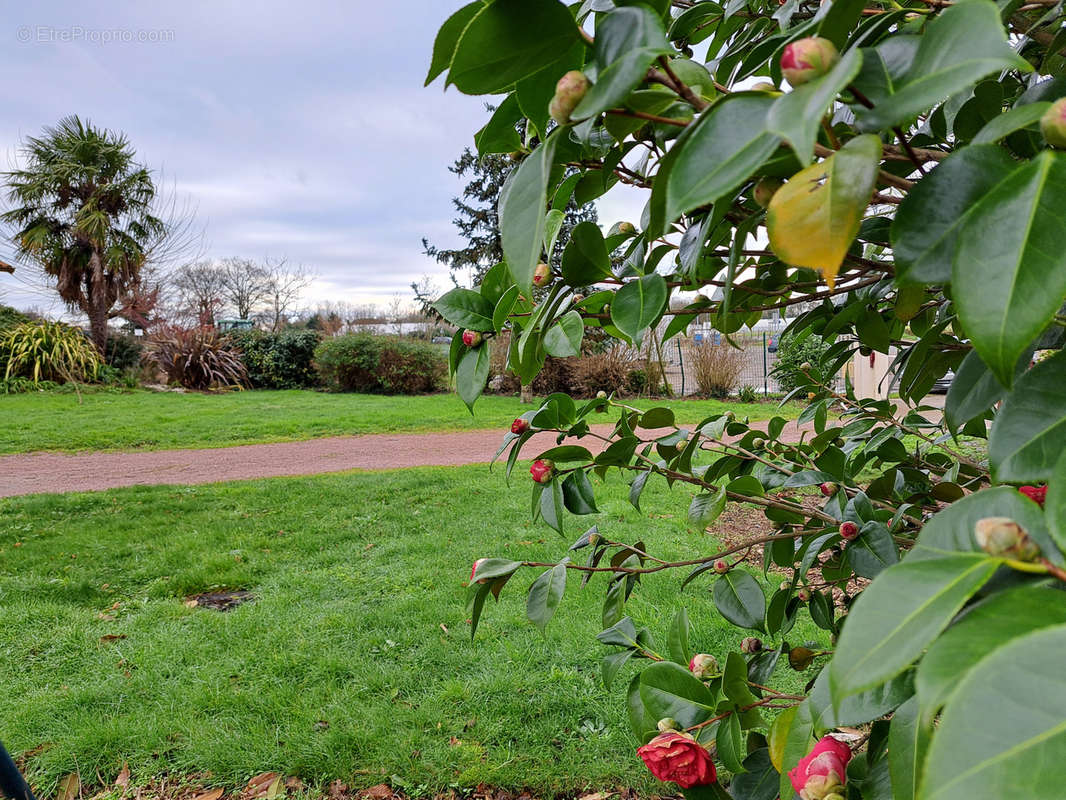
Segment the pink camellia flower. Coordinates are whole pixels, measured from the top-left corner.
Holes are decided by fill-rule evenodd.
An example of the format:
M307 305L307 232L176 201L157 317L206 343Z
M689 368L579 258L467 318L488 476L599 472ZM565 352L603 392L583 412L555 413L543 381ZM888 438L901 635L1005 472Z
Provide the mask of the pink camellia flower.
M478 332L470 330L464 330L462 337L462 341L464 345L471 348L480 345L483 339L482 334Z
M1047 486L1038 486L1040 487L1026 485L1019 488L1019 492L1038 504L1043 507L1045 503L1047 490Z
M522 434L529 430L530 424L528 420L520 417L513 421L510 429L513 434Z
M822 738L788 775L794 790L799 793L802 800L824 800L827 796L842 789L846 781L846 767L852 755L847 745L831 736L826 735Z
M537 483L544 484L550 482L555 473L554 464L550 459L536 459L530 467L530 473L533 480Z
M690 736L676 731L666 731L656 736L647 744L637 749L637 753L654 776L661 781L673 781L683 788L713 784L717 778L714 764L708 751Z
M479 558L474 561L472 567L470 575L470 581L473 581L475 575L478 568L481 564L488 559L483 558ZM481 579L483 580L478 581L479 583L483 583L485 579Z

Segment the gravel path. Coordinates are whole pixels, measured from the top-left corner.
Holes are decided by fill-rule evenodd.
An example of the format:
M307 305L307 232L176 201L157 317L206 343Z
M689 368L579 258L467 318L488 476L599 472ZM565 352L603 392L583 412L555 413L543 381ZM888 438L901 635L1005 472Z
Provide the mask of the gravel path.
M500 430L419 434L380 434L218 448L131 452L77 453L36 453L0 456L0 498L29 494L103 490L126 486L168 484L188 485L270 477L308 475L359 469L373 470L425 466L451 466L489 462L503 440ZM553 434L540 434L523 449L532 455L553 445ZM791 421L781 436L787 440L798 440L800 429ZM596 453L601 443L593 438L582 442ZM593 426L602 436L610 433L611 425Z

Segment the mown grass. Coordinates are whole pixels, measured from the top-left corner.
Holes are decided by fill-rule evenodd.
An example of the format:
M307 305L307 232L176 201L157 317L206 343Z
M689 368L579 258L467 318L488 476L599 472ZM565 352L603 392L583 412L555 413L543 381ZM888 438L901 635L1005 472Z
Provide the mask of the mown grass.
M110 781L127 761L136 784L161 773L209 775L205 781L236 788L260 771L275 770L319 786L337 777L357 787L389 781L416 793L483 783L550 794L625 785L661 794L636 757L624 715L624 687L635 667L629 666L609 691L598 676L605 649L596 642L604 586L600 578L581 591L575 579L545 636L524 620L524 594L535 573L521 573L486 611L475 642L470 640L464 586L472 559L486 555L549 560L560 558L569 542L528 518L528 483L506 489L500 470L465 467L343 474L190 487L140 487L99 493L24 497L0 501L0 697L0 732L14 753L44 748L28 759L30 778L44 796L52 794L59 777L77 770L87 782ZM645 515L626 504L622 480L611 477L599 491L601 515L570 523L574 537L592 521L607 535L629 542L643 537L652 553L673 559L711 552L714 539L685 529L688 493L652 483L644 494ZM745 633L724 623L711 606L707 580L680 593L681 573L654 576L637 589L627 611L662 641L669 621L683 602L696 628L693 647L714 654L736 646ZM184 605L187 595L218 587L250 589L258 599L226 613ZM822 639L809 623L800 622L790 640ZM785 668L785 681L803 681Z
M194 447L219 447L255 443L300 440L339 435L502 428L527 409L514 397L487 396L480 399L472 416L455 394L403 397L293 391L248 391L212 395L150 392L100 393L82 395L35 393L0 397L0 415L8 423L0 427L0 452L162 449ZM671 404L682 422L696 422L708 415L731 409L738 415L765 420L777 414L795 418L801 407L792 404L780 410L774 402L747 404L705 400L635 401L637 407Z

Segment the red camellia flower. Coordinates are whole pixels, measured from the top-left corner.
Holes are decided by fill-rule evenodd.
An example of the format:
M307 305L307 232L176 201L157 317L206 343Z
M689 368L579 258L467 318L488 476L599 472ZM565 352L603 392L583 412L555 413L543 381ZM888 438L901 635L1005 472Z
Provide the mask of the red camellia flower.
M1047 487L1043 486L1038 487L1026 485L1019 488L1020 492L1031 500L1043 507L1046 499Z
M511 432L515 434L522 434L529 430L530 424L528 420L521 418L516 418L512 423L511 428Z
M656 736L647 744L637 749L637 753L654 776L661 781L673 781L683 788L712 784L716 781L716 771L709 752L690 736L676 731L667 731Z
M482 335L478 332L470 330L464 330L462 337L462 343L468 347L477 347L482 341Z
M550 482L554 474L554 464L551 460L545 459L536 459L530 467L530 473L534 481L542 484Z
M846 781L846 766L852 755L847 745L831 736L824 736L788 775L793 787L803 800L819 800L834 791L842 788Z

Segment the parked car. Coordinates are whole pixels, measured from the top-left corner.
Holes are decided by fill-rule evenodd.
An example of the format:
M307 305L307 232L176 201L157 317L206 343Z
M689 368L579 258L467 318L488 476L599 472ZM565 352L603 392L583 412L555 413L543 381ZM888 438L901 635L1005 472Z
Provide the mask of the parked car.
M951 384L955 377L954 371L949 369L942 377L935 382L930 390L930 393L935 394L946 394L950 388Z

